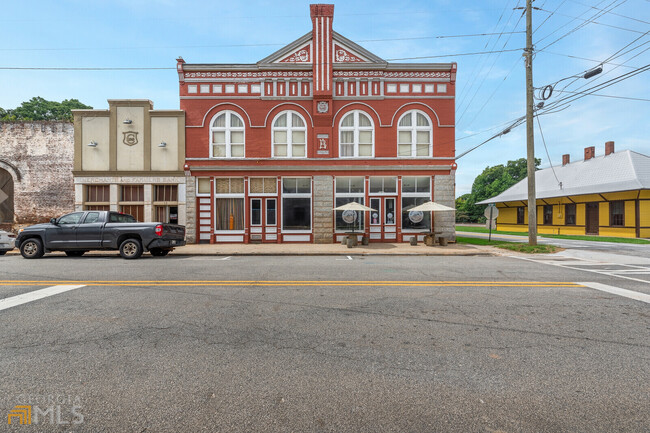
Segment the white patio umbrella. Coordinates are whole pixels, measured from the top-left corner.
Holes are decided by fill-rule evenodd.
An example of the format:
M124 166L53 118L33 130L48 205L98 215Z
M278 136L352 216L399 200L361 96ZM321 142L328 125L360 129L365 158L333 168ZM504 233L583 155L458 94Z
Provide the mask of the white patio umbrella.
M375 211L377 210L363 205L356 202L349 202L349 203L339 206L332 210L338 211L342 211L344 212L343 216L343 220L348 223L348 224L353 224L356 219L356 212L358 211L362 212L371 211ZM346 219L346 211L350 212L352 217L349 222ZM354 226L352 225L352 232L354 232Z
M334 210L338 210L343 211L347 210L360 211L375 211L377 210L369 207L368 207L356 202L349 202L349 203L339 206L333 209Z
M424 211L422 212L429 211L454 211L455 209L447 206L436 203L432 201L427 202L409 209L407 211Z
M455 209L447 206L436 203L432 201L428 201L420 205L410 208L403 209L412 212L426 212L447 211L454 211ZM433 218L432 221L433 223Z

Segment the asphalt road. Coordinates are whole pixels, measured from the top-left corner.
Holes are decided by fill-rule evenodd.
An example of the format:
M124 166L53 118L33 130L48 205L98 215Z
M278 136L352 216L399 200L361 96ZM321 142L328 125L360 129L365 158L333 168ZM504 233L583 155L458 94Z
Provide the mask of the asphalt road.
M650 244L636 244L589 241L538 237L538 243L555 245L562 248L579 249L583 249L587 251L592 251L610 253L640 257L650 258ZM495 234L482 233L472 232L463 232L461 229L456 231L457 236L469 237L487 239L489 238L495 241L524 242L528 243L528 237L526 236Z
M174 256L127 261L111 256L75 258L51 256L32 262L13 255L0 258L0 372L2 431L150 432L247 431L274 432L407 432L640 432L649 426L650 340L650 311L647 302L584 286L596 283L641 294L650 293L639 264L632 276L613 265L566 256L540 256L533 261L510 257L291 257L192 257ZM16 415L9 426L6 417L20 405L29 405L40 425L20 426ZM67 291L7 308L17 295L35 296L39 290L56 286Z

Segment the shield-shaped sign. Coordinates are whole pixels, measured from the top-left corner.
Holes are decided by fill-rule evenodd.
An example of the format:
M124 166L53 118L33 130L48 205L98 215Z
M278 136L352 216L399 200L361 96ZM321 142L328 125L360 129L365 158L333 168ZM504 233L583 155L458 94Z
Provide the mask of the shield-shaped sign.
M123 139L123 143L127 145L132 146L138 143L138 139L137 136L138 132L130 131L126 131L128 132L123 132L124 136Z

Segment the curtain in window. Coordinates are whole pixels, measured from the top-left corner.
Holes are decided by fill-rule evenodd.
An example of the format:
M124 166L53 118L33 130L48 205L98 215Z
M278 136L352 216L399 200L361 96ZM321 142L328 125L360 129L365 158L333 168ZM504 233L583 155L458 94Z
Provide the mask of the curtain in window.
M215 198L216 230L244 230L244 198Z

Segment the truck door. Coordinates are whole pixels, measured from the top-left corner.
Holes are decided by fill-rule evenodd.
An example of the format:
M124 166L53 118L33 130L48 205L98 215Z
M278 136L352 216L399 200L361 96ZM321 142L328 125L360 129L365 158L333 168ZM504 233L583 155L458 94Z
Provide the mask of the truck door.
M91 211L86 213L85 217L78 226L76 230L77 236L77 247L81 249L93 249L102 247L102 230L104 223L100 216L100 212L95 212Z
M46 249L55 249L76 248L77 243L76 236L76 230L82 217L85 212L76 212L62 216L58 219L56 224L46 230Z

